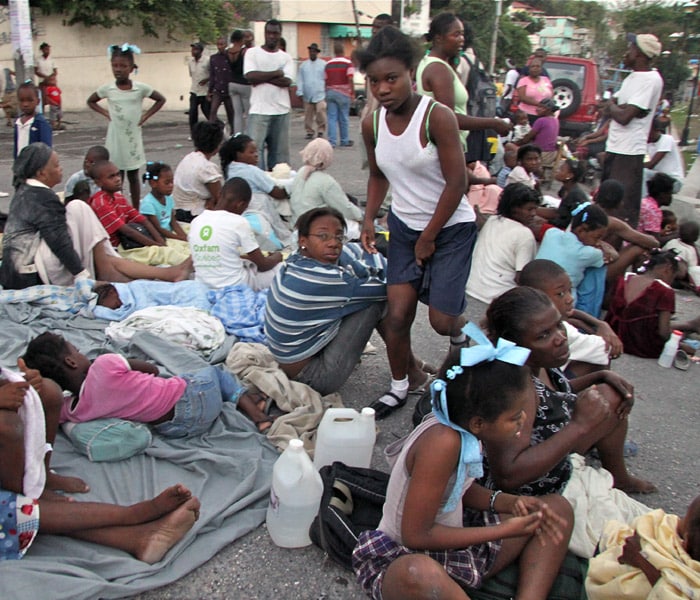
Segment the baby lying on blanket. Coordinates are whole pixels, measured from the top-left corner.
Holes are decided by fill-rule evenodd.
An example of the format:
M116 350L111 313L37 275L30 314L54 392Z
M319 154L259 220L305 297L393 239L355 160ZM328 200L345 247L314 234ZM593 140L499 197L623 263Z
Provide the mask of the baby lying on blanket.
M167 379L158 377L158 368L142 360L129 360L117 354L100 355L93 363L60 335L45 332L30 342L24 359L28 366L39 370L42 376L49 377L73 395L65 400L61 409L60 421L84 422L100 418L115 417L149 424L160 434L167 437L182 437L198 435L207 431L221 411L224 400L232 402L257 425L261 433L271 427L272 419L264 413L265 399L253 397L234 375L222 369L211 366L192 373Z

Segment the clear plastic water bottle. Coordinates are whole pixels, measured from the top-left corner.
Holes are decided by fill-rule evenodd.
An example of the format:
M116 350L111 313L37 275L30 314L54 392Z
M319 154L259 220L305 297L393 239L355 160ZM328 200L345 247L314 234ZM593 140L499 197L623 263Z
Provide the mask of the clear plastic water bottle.
M273 468L272 482L266 520L268 531L274 543L282 548L298 548L310 545L309 528L318 511L323 490L323 484L320 476L304 449L302 440L291 439L287 448L277 460Z
M671 367L678 351L683 334L680 330L674 330L665 344L661 354L658 359L658 364L662 367L667 368Z

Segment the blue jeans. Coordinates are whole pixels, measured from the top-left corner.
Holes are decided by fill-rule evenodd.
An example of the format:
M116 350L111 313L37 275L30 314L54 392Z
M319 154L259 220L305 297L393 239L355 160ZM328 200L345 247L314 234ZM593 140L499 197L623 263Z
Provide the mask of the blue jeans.
M328 90L326 94L328 129L328 139L332 146L337 146L337 137L336 139L338 124L340 129L340 141L341 145L347 145L349 142L349 121L350 97L334 90Z
M221 368L209 366L190 374L180 375L187 383L184 393L174 406L174 415L172 420L154 426L155 431L166 437L184 437L198 435L207 431L221 412L224 401L237 402L239 397L246 392L246 388L242 385L236 376Z
M289 113L276 115L249 114L247 127L249 136L255 141L259 152L259 161L258 166L263 170L271 170L277 163L290 163L289 136ZM265 157L265 147L267 143L267 161Z

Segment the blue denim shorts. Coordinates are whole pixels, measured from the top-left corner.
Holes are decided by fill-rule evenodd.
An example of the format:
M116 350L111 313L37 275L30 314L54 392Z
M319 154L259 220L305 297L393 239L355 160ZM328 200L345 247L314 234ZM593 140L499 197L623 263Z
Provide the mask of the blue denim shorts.
M207 431L221 412L224 400L236 402L241 394L247 390L234 375L220 368L210 366L199 370L194 373L179 376L187 381L187 385L183 394L174 407L174 417L169 421L154 426L155 431L164 436L174 438L198 435Z
M435 252L423 267L418 266L415 259L415 245L422 232L411 229L389 211L388 224L390 233L387 260L387 285L409 283L415 288L421 302L449 316L459 316L466 309L466 283L471 266L472 256L477 236L477 228L474 222L459 223L442 229L435 240Z

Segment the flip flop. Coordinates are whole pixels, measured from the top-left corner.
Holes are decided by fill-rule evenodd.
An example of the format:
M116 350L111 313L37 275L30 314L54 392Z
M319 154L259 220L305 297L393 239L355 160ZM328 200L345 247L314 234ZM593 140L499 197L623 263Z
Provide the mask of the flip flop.
M391 414L405 405L407 401L407 395L405 398L401 398L392 392L391 391L387 391L377 400L372 403L369 407L375 410L375 420L381 420L387 417ZM380 399L388 396L396 400L397 404L393 406L381 401Z
M678 350L673 362L674 367L680 370L687 371L690 364L690 360L688 354L683 350Z
M428 372L426 372L426 377L424 381L414 386L410 386L408 390L408 394L421 394L427 389L428 389L436 377L436 375Z
M433 375L437 375L438 371L436 367L427 363L421 359L416 359L416 364L420 370L426 373Z

